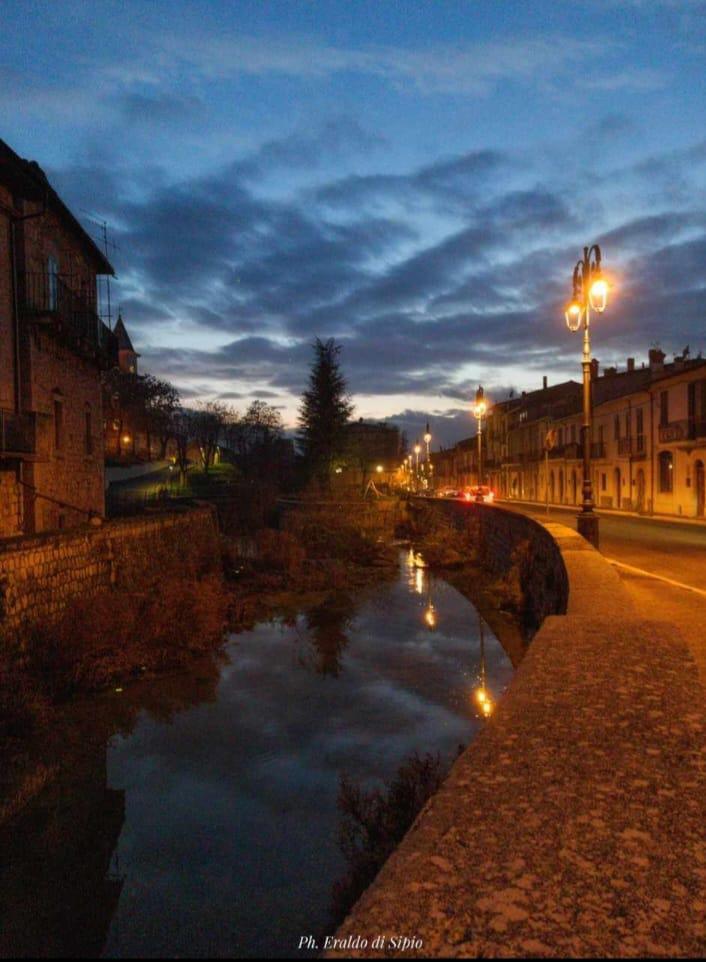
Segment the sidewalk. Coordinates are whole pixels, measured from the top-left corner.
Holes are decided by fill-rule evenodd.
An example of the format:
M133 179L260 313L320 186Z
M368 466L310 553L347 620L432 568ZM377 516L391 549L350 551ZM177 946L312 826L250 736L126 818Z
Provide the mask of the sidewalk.
M632 519L674 524L681 524L706 529L706 518L689 518L681 516L658 514L647 514L600 507L602 508L595 508L596 514L621 518ZM515 504L535 508L543 513L546 509L546 502L504 498L495 498L497 503L510 507ZM558 511L578 514L580 510L580 505L566 505L549 502L549 512Z

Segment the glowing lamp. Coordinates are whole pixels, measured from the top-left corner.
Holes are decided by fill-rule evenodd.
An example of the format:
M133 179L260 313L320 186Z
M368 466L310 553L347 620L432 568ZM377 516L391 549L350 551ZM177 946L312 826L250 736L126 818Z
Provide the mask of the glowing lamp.
M570 302L565 311L565 317L568 329L573 332L578 331L581 323L583 312L580 304L575 300Z
M421 446L419 444L415 444L414 450L415 454L419 454L421 450Z
M603 313L607 307L608 285L604 279L599 277L592 284L589 291L589 299L591 308L599 313Z
M383 471L383 466L379 464L376 467L376 472L378 473L382 473Z

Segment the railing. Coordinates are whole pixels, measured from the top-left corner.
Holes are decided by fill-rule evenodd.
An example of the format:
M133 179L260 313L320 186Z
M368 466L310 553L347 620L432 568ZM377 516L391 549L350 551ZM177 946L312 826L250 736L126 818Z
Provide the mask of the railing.
M676 443L684 441L688 441L706 437L706 422L693 419L683 419L659 426L659 439L660 443Z
M569 460L575 460L581 458L581 452L579 444L575 442L569 442L567 444L556 446L549 451L549 455L550 459L557 458L563 458Z
M0 456L10 456L36 453L36 421L34 413L16 413L0 409Z
M27 272L23 275L20 290L22 312L27 316L49 322L54 333L71 348L81 354L97 361L103 367L110 367L117 363L117 338L99 318L94 303L89 295L74 290L62 276L36 272Z
M622 456L636 457L637 458L646 456L645 435L639 435L635 437L623 437L618 440L618 454Z

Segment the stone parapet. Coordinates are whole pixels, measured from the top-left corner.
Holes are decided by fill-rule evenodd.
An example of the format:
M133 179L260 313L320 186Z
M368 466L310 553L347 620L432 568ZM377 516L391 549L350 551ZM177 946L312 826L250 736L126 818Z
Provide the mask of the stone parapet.
M418 940L407 955L473 957L698 956L706 950L706 771L704 695L690 651L673 625L638 616L612 567L572 530L556 524L543 524L498 507L459 504L443 510L468 510L483 535L487 560L495 551L498 570L509 561L511 533L538 549L537 569L563 566L564 576L556 575L555 613L546 616L495 715L454 766L444 785L425 807L403 841L337 932L337 938L366 938L368 947L339 954L369 957L399 954L390 939L403 936Z

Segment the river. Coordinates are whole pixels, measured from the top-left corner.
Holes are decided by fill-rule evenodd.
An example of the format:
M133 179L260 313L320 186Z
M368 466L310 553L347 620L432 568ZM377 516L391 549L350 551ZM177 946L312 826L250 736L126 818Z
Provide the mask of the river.
M343 772L368 786L387 782L410 753L439 752L447 763L473 738L511 679L513 669L505 650L469 600L443 580L429 574L412 551L403 550L398 575L352 597L344 592L287 620L270 621L231 637L222 657L202 661L189 673L146 681L87 700L68 712L67 734L61 738L64 774L0 838L4 853L0 873L0 954L139 956L291 956L306 934L319 935L330 927L331 889L347 870L338 843L337 793Z

